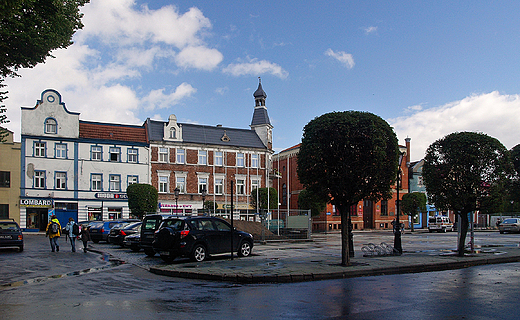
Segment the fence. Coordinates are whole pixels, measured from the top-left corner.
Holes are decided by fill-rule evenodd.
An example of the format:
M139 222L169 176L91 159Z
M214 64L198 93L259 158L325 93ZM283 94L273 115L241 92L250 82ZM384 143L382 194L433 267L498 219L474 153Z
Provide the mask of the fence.
M273 210L265 216L264 225L270 232L266 237L266 239L286 238L287 239L310 239L311 235L311 214L310 210Z

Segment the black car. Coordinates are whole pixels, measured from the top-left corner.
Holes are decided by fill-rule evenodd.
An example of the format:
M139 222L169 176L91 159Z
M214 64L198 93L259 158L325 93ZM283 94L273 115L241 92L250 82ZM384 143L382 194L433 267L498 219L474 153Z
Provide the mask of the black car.
M24 244L23 235L21 230L17 222L13 220L0 220L0 247L17 247L19 250L19 252L22 252L24 248Z
M91 239L94 243L98 243L101 241L107 241L110 230L114 225L119 224L125 222L137 222L140 220L134 219L118 219L120 220L98 221L94 222L90 224L89 232Z
M216 217L199 216L193 217L171 217L164 220L159 229L155 234L155 239L153 243L154 251L158 253L164 261L169 262L173 261L177 257L189 257L191 260L199 262L205 260L209 255L214 254L227 253L231 252L231 225L224 220ZM251 254L253 246L253 235L242 231L233 230L233 252L237 252L238 256L245 257Z
M123 243L124 247L130 248L132 251L136 252L140 251L141 248L140 243L140 236L141 238L140 232L135 233L130 235L128 235L124 238ZM141 228L140 226L139 229Z
M149 256L154 256L155 254L152 243L153 243L155 233L159 228L163 220L169 217L176 217L169 214L152 214L144 217L143 222L141 227L140 244L140 248L144 249L145 254Z
M112 244L116 244L122 246L124 246L123 242L125 237L128 235L134 234L140 232L140 227L142 223L140 222L129 222L127 223L122 223L114 226L110 230L107 241Z

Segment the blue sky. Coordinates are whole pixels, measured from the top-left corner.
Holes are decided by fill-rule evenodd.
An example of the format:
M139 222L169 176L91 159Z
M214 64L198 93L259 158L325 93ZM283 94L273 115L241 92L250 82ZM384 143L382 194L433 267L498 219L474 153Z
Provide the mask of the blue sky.
M5 101L11 122L6 126L15 133L15 141L20 139L20 106L34 106L44 89L56 89L70 111L79 112L82 120L142 124L146 118L166 120L170 114L176 114L178 121L249 129L254 107L253 93L261 76L263 87L268 96L266 105L273 125L273 147L279 151L299 143L304 126L314 118L327 112L351 110L367 111L379 115L393 126L402 145L406 136L412 139L412 160L420 160L429 144L451 132L464 131L483 132L498 139L509 149L520 143L520 58L520 2L516 1L244 1L168 1L93 0L83 8L85 28L74 35L75 44L67 49L54 52L54 58L34 68L20 71L22 78L8 79L9 99Z

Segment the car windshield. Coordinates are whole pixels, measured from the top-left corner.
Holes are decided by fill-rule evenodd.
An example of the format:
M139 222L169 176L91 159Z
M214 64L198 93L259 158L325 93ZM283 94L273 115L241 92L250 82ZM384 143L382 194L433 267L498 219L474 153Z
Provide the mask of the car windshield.
M128 223L124 225L124 229L132 229L137 227L141 225L141 222L131 222L133 223Z
M3 222L1 223L0 224L0 228L1 230L14 231L19 231L19 228L17 224L13 222Z
M517 222L517 219L505 219L503 223L506 224L512 224Z

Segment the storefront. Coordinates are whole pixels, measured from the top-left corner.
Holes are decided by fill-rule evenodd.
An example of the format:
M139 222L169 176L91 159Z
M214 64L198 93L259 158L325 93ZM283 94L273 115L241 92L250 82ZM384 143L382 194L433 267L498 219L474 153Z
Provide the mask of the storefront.
M28 231L45 231L47 225L49 220L49 216L52 212L53 208L53 199L30 198L20 199L20 217L21 227L26 229Z
M177 204L159 203L159 208L161 213L172 214L172 215L176 214L181 215L191 215L193 212L193 206L189 204Z

